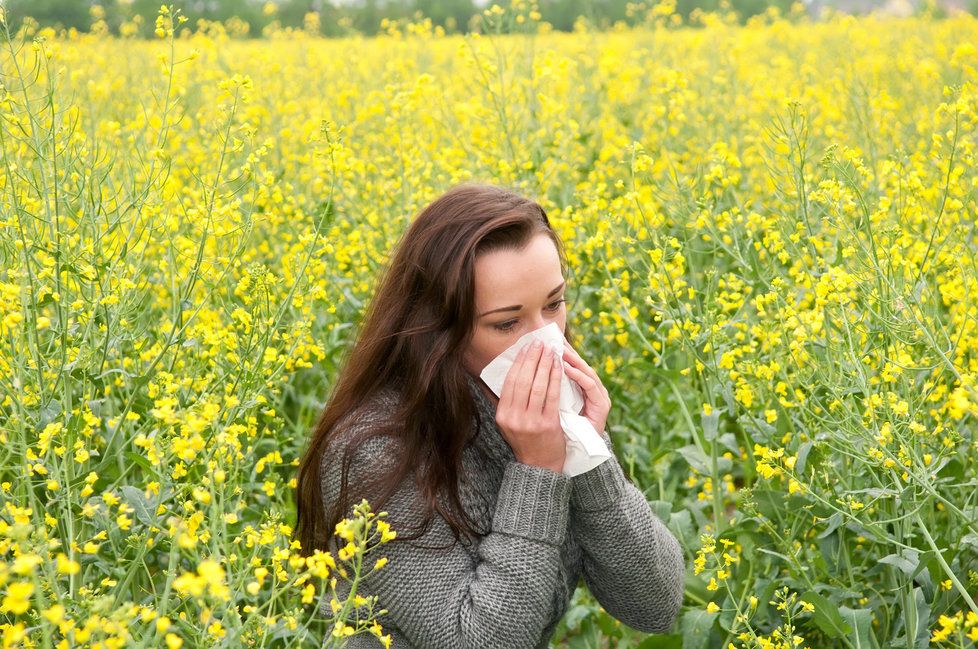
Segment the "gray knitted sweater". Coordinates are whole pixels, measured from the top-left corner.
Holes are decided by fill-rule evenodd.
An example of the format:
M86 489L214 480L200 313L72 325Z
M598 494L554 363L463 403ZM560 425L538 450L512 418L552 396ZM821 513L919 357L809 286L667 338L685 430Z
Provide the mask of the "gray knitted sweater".
M588 588L608 613L632 628L655 634L671 629L684 596L685 559L679 541L653 513L643 493L627 480L615 455L588 472L572 477L541 467L519 463L495 422L495 407L479 387L479 380L469 375L469 383L482 420L482 428L463 453L464 478L459 483L459 497L469 516L490 533L474 543L457 542L450 551L412 548L411 541L381 545L364 565L366 573L376 557L387 556L390 563L360 582L357 594L379 596L375 610L389 610L377 620L392 637L392 649L545 649L582 575ZM384 507L392 529L415 529L422 519L423 503L409 475ZM398 451L394 437L373 438L357 450L348 477L353 494L359 477L382 469ZM390 387L339 423L346 430L369 425L390 413L397 393ZM333 502L339 493L341 451L331 447L322 457L324 502ZM419 540L423 546L449 545L455 539L444 519L436 513L431 529ZM384 646L371 634L359 634L349 638L348 649L371 649ZM336 591L345 597L350 588L339 578ZM330 550L336 553L336 537L330 538ZM609 436L601 435L613 452ZM321 614L331 614L325 603Z

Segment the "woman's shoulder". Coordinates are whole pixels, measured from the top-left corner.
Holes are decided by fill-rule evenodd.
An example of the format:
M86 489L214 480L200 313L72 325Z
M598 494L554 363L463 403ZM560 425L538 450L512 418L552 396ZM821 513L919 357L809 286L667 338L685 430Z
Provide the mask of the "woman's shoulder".
M359 405L346 413L336 422L328 447L324 453L323 461L328 462L344 452L349 444L353 443L357 445L356 454L358 458L371 459L380 456L390 458L399 446L400 440L396 433L396 414L400 400L400 391L394 386L385 386L362 401ZM368 433L371 429L380 431L373 434Z
M340 427L351 427L357 425L368 425L380 423L393 423L395 413L400 402L401 394L399 389L393 385L386 385L362 401L359 405L348 412L336 424Z

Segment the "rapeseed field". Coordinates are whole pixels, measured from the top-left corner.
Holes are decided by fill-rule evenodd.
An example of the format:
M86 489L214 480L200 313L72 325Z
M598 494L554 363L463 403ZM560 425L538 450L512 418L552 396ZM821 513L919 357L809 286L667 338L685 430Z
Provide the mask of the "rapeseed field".
M291 538L297 461L390 248L417 210L456 182L473 179L507 185L539 199L569 251L568 308L580 351L612 392L610 430L621 464L683 544L689 561L685 605L671 636L646 636L619 624L580 586L552 643L562 647L966 647L978 644L978 268L976 264L978 21L968 16L895 18L766 13L741 24L725 13L697 13L683 22L668 1L647 8L643 27L596 31L582 18L572 34L551 31L531 4L486 9L481 34L446 35L425 21L385 24L385 35L324 40L304 31L271 29L259 40L245 40L237 23L184 24L175 9L161 9L155 42L110 35L96 11L92 33L59 32L29 24L5 33L0 70L0 631L3 647L300 647L342 642L354 632L383 636L384 614L358 625L345 616L367 598L336 599L335 581L384 567L381 546L397 532L364 505L336 531L349 542L341 555L302 556Z

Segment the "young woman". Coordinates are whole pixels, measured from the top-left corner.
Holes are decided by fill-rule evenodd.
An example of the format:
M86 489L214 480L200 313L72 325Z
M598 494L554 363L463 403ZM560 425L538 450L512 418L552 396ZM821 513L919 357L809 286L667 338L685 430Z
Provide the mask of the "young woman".
M567 343L565 262L561 243L541 206L519 194L489 185L467 183L452 188L423 209L407 229L385 271L353 347L317 425L299 471L296 536L306 554L317 548L336 552L335 524L364 496L376 511L384 511L397 537L377 550L390 563L365 577L357 594L378 596L376 609L389 611L378 620L398 648L457 648L545 649L581 577L604 609L624 624L647 633L670 629L683 600L685 563L679 542L654 514L642 492L628 481L614 455L589 471L571 477L561 472L566 444L557 411L561 373L580 384L586 400L582 412L612 451L605 423L612 402L597 373ZM499 399L479 377L485 365L525 334L555 321L565 334L563 357L536 347L525 346L508 372ZM362 634L351 637L349 647L381 647L376 636Z

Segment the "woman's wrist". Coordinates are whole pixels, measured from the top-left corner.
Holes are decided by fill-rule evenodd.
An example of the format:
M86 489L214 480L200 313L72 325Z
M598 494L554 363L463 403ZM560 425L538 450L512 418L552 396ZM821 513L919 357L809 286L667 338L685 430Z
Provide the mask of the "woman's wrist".
M563 469L563 461L558 464L552 462L548 463L544 462L524 461L518 459L521 463L542 468L548 469L557 473L561 473Z
M562 473L563 469L563 466L564 462L560 462L559 464L552 466L550 466L546 467L553 471L558 473Z

